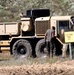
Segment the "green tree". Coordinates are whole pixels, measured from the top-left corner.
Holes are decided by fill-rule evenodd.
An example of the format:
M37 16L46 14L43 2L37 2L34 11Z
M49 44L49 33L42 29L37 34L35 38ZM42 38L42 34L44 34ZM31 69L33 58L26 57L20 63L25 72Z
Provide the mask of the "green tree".
M19 16L20 13L24 13L25 14L27 9L37 9L46 8L50 9L51 13L51 15L74 15L74 0L0 0L0 21L15 21L19 20L20 17Z
M71 1L71 0L53 0L51 1L51 8L53 8L51 9L53 14L55 14L55 15L70 15L70 14L74 13L74 11L72 11L73 9L72 7L74 7L74 5L73 5L74 4L74 1ZM73 3L73 4L72 4ZM72 9L71 8L72 8Z

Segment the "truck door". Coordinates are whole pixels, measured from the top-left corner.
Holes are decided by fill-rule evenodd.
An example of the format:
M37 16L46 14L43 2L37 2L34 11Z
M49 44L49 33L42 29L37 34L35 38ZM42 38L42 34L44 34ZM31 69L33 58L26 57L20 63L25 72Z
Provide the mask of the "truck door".
M57 27L56 25L57 29L57 35L58 33L61 38L62 36L60 34L62 29L66 30L69 29L69 21L68 20L62 21L64 20L58 20L57 23ZM62 45L57 39L56 41L56 54L58 55L62 54L62 49L61 51Z

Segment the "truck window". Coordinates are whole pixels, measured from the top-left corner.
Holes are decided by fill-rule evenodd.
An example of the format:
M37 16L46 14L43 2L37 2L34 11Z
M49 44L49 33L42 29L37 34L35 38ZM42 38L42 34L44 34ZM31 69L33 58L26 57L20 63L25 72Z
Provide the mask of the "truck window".
M57 33L59 34L61 30L61 29L68 30L70 25L68 24L70 24L69 20L65 20L67 21L57 21L57 25L58 23L57 28Z

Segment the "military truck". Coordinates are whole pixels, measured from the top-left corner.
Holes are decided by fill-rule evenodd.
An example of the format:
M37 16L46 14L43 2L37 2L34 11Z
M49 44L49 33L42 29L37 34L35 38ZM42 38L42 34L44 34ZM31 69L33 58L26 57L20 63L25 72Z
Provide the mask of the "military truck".
M20 20L20 22L3 22L1 23L0 21L0 52L4 51L8 51L7 50L16 57L28 57L32 55L32 56L37 57L35 56L39 57L43 56L47 54L46 51L45 46L46 48L45 44L44 35L47 29L53 27L51 26L55 26L56 30L55 29L56 34L55 32L56 37L58 33L59 35L59 33L61 29L61 28L68 29L69 29L71 24L70 25L70 20L71 16L52 16L51 18L50 14L50 10L48 9L31 9L33 10L28 10L26 11L26 15L23 15ZM59 42L55 44L59 44L57 45L60 46ZM58 47L57 50L58 52ZM59 51L61 51L60 49Z

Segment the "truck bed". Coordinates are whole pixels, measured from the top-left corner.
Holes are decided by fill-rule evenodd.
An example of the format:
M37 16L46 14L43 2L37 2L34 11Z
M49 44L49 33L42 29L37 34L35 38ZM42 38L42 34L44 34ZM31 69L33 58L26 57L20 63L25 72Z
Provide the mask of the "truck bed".
M10 34L14 35L18 34L18 22L4 22L0 23L0 35L10 35Z

